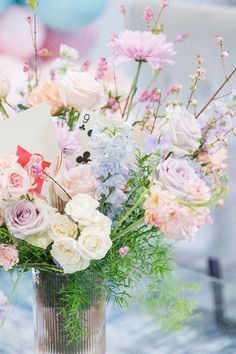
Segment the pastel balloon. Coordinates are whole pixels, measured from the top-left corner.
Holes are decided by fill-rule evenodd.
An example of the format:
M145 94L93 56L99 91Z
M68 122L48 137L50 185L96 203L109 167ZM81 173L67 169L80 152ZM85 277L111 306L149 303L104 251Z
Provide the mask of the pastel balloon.
M11 0L1 0L0 3L0 13L4 11L11 3Z
M45 24L49 27L55 30L69 32L85 26L89 24L101 14L109 0L59 0L40 0L37 12L40 17Z
M34 50L31 37L29 24L26 19L29 13L25 7L19 5L15 5L8 8L0 17L0 50L4 52L15 56L21 58L25 59L31 56ZM39 48L42 47L44 42L46 33L43 27L39 21L37 21L37 43Z
M73 33L60 33L52 30L48 30L47 35L45 46L54 53L54 57L58 56L59 50L61 44L65 44L78 50L81 57L82 56L86 55L93 46L96 40L98 31L97 29L97 25L93 24L87 28Z

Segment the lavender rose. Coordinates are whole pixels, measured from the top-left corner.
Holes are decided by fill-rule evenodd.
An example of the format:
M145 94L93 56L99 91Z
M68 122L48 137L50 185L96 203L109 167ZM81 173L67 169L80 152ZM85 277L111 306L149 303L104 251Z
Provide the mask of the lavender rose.
M162 128L164 136L167 132L170 137L171 142L173 146L173 150L176 155L181 155L193 152L198 149L200 144L201 132L199 124L193 115L191 115L185 108L177 106L179 107L169 107L167 110L167 115L168 121Z
M45 204L35 201L30 201L22 200L14 203L9 206L5 211L5 221L7 226L16 238L25 239L29 236L40 233L45 232L49 228L50 214L48 208Z
M192 187L199 178L191 167L186 160L169 158L162 163L158 168L159 176L159 180L165 189L177 196L182 196L190 192Z

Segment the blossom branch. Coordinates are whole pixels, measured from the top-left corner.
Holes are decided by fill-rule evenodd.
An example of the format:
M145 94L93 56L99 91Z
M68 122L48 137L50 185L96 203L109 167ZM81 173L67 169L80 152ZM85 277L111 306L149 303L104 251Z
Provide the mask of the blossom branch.
M236 72L236 67L235 67L230 74L224 81L217 90L211 97L208 101L196 116L196 119L201 115L210 104L216 97L226 84L233 76Z

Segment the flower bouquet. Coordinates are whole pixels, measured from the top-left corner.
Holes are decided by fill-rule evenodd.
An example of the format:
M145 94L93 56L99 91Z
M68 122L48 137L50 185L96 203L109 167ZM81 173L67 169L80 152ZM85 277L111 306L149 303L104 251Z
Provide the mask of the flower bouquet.
M43 102L48 102L61 151L57 165L53 168L44 161L44 156L19 146L14 156L5 150L0 156L0 265L7 271L17 269L23 273L33 268L35 312L36 353L104 353L105 302L104 297L121 305L125 305L129 295L129 288L146 276L145 287L146 298L157 303L166 279L171 272L172 249L170 240L193 240L199 227L212 222L209 209L223 205L222 195L227 191L226 159L227 155L227 137L231 132L235 133L235 91L221 98L220 91L235 73L236 67L225 78L220 87L202 108L198 109L196 97L200 81L207 79L201 55L196 57L197 70L191 77L189 100L185 103L181 99L181 84L172 84L162 92L158 87L159 76L164 68L173 64L177 45L187 38L187 34L178 35L174 42L168 42L160 21L161 14L169 2L164 0L158 16L148 6L144 10L144 20L148 26L145 32L126 30L118 35L114 33L108 45L114 53L114 62L101 57L94 67L88 60L80 63L78 51L62 44L59 58L52 62L51 80L39 82L40 61L51 52L45 48L38 50L34 34L35 60L32 66L25 62L24 69L28 84L16 109L23 111ZM15 107L7 100L10 85L6 76L2 73L0 78L1 114L3 119L8 119ZM179 315L172 319L171 328L178 328L191 311L176 301L170 301L165 291L167 307L175 306ZM136 74L131 84L117 69L117 64L133 62L136 67ZM140 91L139 81L143 65L149 65L152 71L151 81L147 88ZM216 36L222 62L227 57L222 36ZM31 30L36 15L27 19ZM42 188L49 185L50 193L45 195ZM126 17L126 9L121 5L120 12ZM5 296L1 294L2 303L7 304ZM4 311L0 304L0 317Z

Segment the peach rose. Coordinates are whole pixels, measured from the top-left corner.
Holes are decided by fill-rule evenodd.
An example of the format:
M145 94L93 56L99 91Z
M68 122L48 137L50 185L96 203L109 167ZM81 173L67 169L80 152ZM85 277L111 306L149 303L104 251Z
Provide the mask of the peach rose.
M61 110L64 106L62 100L60 86L56 83L46 82L41 85L37 86L25 99L25 104L26 102L27 107L32 107L43 102L47 102L49 105L51 109L51 114L54 115Z
M79 193L88 194L94 197L96 189L96 178L92 175L90 166L86 165L81 165L64 172L62 175L58 176L57 180L61 186L65 189L68 194L72 197ZM64 201L68 201L69 200L68 196L64 193L62 189L56 186L56 192L59 197Z
M16 264L19 262L19 256L17 248L16 249L15 245L5 244L0 244L0 266L2 266L5 270L9 270L10 269Z

